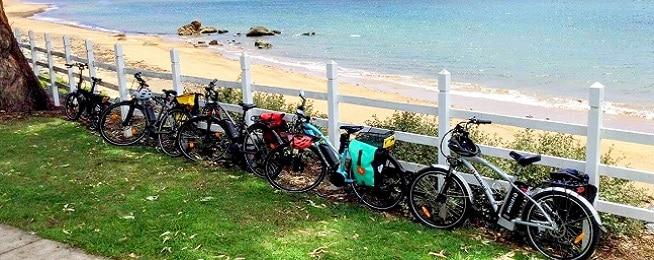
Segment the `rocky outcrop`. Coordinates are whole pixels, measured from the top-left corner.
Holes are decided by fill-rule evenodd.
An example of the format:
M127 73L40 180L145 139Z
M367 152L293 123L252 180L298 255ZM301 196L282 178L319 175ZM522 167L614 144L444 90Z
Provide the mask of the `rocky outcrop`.
M259 49L268 49L272 48L272 44L266 41L259 39L257 39L253 45Z
M268 28L261 26L253 26L255 27L251 27L249 31L246 35L248 37L268 36L274 35L277 34L281 34L281 32L277 30L269 30Z
M229 31L225 30L219 30L214 27L202 27L201 21L195 20L189 24L185 25L184 25L178 29L178 35L182 36L186 36L203 34L220 33L225 33Z
M317 33L313 32L306 32L301 34L304 36L313 36Z

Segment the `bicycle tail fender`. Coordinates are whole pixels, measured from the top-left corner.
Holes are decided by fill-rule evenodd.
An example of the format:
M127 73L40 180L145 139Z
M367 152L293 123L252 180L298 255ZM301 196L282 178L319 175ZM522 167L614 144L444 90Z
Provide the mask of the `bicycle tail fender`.
M426 167L419 170L415 175L416 176L417 176L424 172L431 171L436 171L444 173L442 174L447 174L449 167L444 165L441 165L433 164L431 165ZM470 196L473 194L470 187L468 183L462 175L457 172L453 172L455 173L451 175L452 178L456 178L460 180L464 185L464 187ZM468 198L469 202L473 202L471 197ZM476 208L473 203L471 203L471 204L476 211Z
M600 218L599 214L592 204L586 199L582 196L575 192L575 191L559 187L549 187L537 192L539 193L555 191L562 192L569 196L572 196L577 198L578 199L586 206L590 209L594 219L599 226L600 228L603 232L607 232L607 230L603 225Z

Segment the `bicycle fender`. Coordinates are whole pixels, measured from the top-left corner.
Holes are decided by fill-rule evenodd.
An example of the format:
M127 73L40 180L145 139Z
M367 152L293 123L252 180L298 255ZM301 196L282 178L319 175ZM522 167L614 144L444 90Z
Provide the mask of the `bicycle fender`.
M562 192L566 194L567 195L575 197L581 201L584 205L591 209L592 209L592 213L593 217L599 226L601 230L605 232L607 231L605 227L603 225L600 218L599 214L592 204L586 199L577 193L571 190L559 187L549 187L537 192L539 193L555 191Z
M449 167L442 165L433 164L431 165L423 168L419 170L416 174L416 176L425 172L430 171L442 171L443 173L447 173L449 168ZM471 198L467 198L472 202L472 191L468 183L461 175L456 172L455 172L452 177L455 178L459 179L464 185L464 187L468 193L470 197Z

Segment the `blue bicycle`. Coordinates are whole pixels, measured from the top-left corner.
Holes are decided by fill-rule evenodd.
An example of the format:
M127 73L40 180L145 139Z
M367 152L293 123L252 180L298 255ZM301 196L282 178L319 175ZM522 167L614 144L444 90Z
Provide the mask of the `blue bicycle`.
M406 194L407 175L412 174L403 168L393 154L391 150L395 142L395 136L393 131L378 133L369 131L361 132L364 126L341 126L340 143L339 150L334 147L320 129L311 123L311 118L304 113L306 100L303 91L299 91L302 102L296 112L293 127L289 133L281 137L285 142L271 151L264 163L264 167L267 179L274 188L296 193L310 191L319 186L326 175L330 174L330 182L336 186L349 186L362 203L374 209L383 210L391 209L399 204ZM353 134L357 134L355 139L351 140Z

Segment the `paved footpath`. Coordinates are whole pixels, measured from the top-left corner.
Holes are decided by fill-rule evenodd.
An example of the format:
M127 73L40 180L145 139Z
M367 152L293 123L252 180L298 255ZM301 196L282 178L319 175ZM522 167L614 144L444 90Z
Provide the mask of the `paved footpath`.
M50 240L43 239L35 235L7 225L0 225L0 260L31 259L41 259L46 260L55 259L78 260L99 260L104 258L87 254L80 249L72 248L68 245Z

